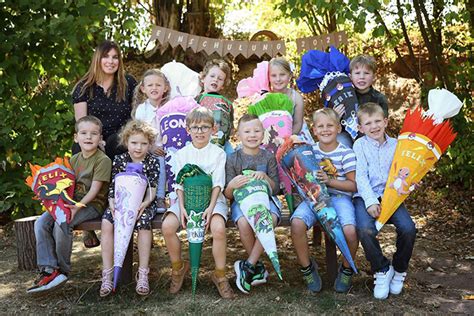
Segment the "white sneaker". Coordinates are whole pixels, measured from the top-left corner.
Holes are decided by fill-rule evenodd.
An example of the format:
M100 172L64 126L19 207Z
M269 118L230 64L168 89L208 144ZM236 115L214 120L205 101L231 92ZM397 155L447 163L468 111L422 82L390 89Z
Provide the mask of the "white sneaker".
M374 282L375 286L374 289L374 298L379 299L383 300L387 298L389 294L390 290L390 284L394 274L394 271L393 266L390 265L388 271L384 272L376 272L374 275Z
M407 273L405 272L401 273L394 270L394 275L390 283L390 293L396 295L400 294L402 291L404 283Z

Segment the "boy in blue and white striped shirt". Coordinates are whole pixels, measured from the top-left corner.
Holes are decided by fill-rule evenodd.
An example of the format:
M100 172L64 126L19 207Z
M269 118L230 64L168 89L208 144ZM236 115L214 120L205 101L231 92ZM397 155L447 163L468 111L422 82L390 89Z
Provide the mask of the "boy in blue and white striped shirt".
M338 142L336 138L341 129L339 116L333 109L323 108L313 113L313 131L319 142L314 145L313 150L321 168L317 175L319 181L326 184L333 205L343 228L344 234L352 256L354 259L358 246L356 230L355 210L352 201L352 195L356 190L355 176L356 160L354 152L349 148ZM306 231L314 225L316 218L314 214L305 203L301 203L297 208L291 218L292 236L293 242L302 273L310 291L318 293L321 288L321 281L317 271L317 264L309 258L309 251L307 242ZM345 293L350 289L353 272L347 261L344 257L333 287L338 292Z

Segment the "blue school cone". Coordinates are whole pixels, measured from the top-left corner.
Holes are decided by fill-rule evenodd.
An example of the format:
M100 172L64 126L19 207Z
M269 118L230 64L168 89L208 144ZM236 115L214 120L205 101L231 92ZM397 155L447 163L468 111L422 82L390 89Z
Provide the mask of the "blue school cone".
M115 292L118 285L118 282L120 278L121 272L122 267L118 266L114 266L113 286L113 292Z

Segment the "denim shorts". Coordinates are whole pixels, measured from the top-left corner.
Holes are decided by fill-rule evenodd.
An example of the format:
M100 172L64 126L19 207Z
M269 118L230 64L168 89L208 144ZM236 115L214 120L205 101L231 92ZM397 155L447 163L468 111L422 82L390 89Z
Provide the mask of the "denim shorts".
M290 218L290 222L295 218L297 218L301 220L305 223L306 227L307 230L314 226L316 222L316 217L314 213L311 209L306 202L302 201L295 210Z
M276 215L277 219L277 223L279 223L281 218L281 203L278 199L277 197L270 197L270 213ZM244 215L242 211L238 202L234 201L233 200L231 207L231 218L233 222L237 225L237 221Z
M340 222L341 226L351 225L356 226L355 209L354 205L350 196L342 194L334 195L330 194L332 204L335 209Z
M339 194L341 195L331 195L331 201L334 208L338 216L341 226L350 225L356 226L355 209L350 196ZM289 220L291 221L295 218L301 219L305 224L308 230L315 224L316 220L316 216L306 202L302 201L298 206Z

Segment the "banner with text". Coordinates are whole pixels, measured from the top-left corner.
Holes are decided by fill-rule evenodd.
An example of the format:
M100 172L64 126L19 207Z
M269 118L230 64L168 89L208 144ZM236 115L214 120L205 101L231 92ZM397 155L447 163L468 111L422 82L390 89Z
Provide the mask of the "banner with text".
M230 40L202 37L154 25L152 31L150 41L156 40L163 46L168 44L173 48L180 46L184 49L190 48L195 53L203 51L209 55L216 53L220 56L224 56L229 54L235 57L239 55L248 58L254 55L260 58L265 54L271 57L281 55L285 55L286 51L285 43L283 40L271 41L252 41ZM330 45L338 47L343 44L347 44L347 35L343 32L338 32L325 35L296 39L298 53L306 50L315 49L323 50Z

